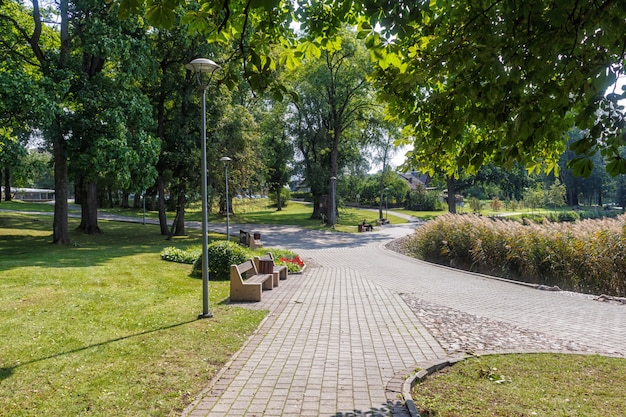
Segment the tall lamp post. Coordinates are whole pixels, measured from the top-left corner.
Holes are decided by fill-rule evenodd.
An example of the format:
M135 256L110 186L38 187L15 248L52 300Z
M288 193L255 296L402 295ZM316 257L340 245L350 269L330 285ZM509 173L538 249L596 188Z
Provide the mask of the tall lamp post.
M336 217L336 178L337 177L333 176L330 178L331 182L331 206L329 216L330 222L333 229L335 229Z
M386 216L387 221L388 219L388 195L389 189L387 188L385 188L385 198Z
M229 228L229 211L230 213L229 204L229 192L228 169L228 164L232 159L226 156L219 159L224 163L225 167L225 187L226 197L225 195L226 203L226 235L228 241L230 239Z
M202 139L201 143L202 163L201 172L202 178L201 183L202 205L202 283L203 311L197 318L209 318L214 315L209 311L208 293L209 280L208 263L208 220L207 197L207 168L206 145L206 91L208 82L211 80L213 73L221 67L211 60L204 58L197 58L185 65L186 69L192 71L196 76L199 88L202 93L202 108L201 121ZM209 80L205 82L203 74L210 74Z

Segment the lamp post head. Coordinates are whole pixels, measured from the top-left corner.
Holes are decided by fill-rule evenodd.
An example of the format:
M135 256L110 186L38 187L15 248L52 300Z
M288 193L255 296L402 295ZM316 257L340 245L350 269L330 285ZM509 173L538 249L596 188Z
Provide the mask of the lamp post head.
M195 73L212 73L221 68L220 66L213 61L205 58L197 58L185 65L185 68Z
M225 156L221 158L220 157L220 161L224 162L225 164L229 163L232 159L229 157Z
M213 61L205 58L196 58L189 63L185 65L185 68L195 74L199 86L202 91L206 91L206 84L207 84L204 80L203 74L209 74L209 82L212 77L215 71L221 68L220 66Z

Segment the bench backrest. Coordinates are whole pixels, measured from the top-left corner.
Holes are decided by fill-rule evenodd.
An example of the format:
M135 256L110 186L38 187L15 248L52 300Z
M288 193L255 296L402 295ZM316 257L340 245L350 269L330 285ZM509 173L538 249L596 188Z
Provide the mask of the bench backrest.
M256 268L252 260L250 259L243 263L235 266L240 277L240 278L244 279L245 275L248 271L252 270L254 272L250 275L253 275L257 273Z

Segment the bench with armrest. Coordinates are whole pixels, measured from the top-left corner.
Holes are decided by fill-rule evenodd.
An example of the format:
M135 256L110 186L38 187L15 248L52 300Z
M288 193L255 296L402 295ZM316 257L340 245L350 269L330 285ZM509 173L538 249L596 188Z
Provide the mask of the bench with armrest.
M239 265L231 265L230 270L230 301L261 301L261 294L263 290L269 290L273 289L273 273L259 273L256 268L255 264L251 259Z
M255 257L255 265L260 273L270 273L274 274L274 287L278 286L279 279L282 280L286 280L288 276L288 270L287 266L279 266L275 265L274 258L271 252L268 252L267 254L261 257Z
M389 220L386 218L381 218L376 220L376 224L379 226L386 225L386 224L390 224Z

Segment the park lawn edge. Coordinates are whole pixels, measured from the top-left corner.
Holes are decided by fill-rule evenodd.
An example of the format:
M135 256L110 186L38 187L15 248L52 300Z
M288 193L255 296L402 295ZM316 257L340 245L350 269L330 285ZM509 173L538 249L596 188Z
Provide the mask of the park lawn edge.
M178 414L195 399L258 327L268 312L228 305L228 282L210 282L210 307L214 315L212 319L197 320L201 308L201 281L189 277L189 266L159 260L160 250L165 245L186 245L199 240L199 232L191 231L189 236L165 241L155 226L101 221L102 235L88 236L74 232L78 220L70 220L72 244L68 246L50 245L52 219L48 216L3 213L0 217L0 247L5 255L0 260L0 308L3 342L0 346L0 416L55 416L78 415L101 416L165 416Z

